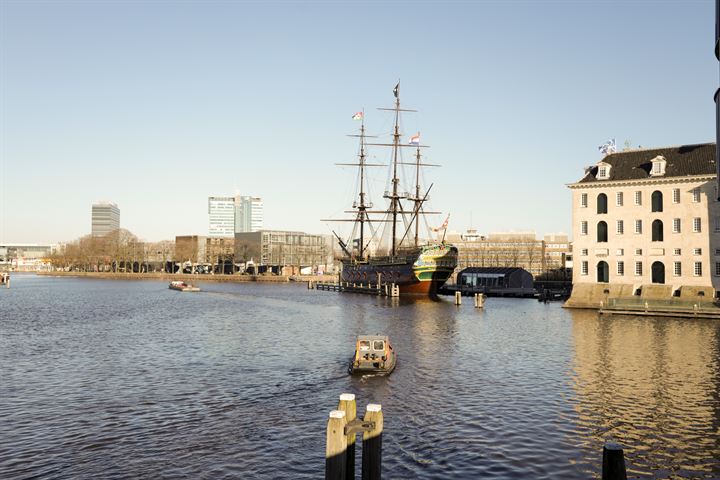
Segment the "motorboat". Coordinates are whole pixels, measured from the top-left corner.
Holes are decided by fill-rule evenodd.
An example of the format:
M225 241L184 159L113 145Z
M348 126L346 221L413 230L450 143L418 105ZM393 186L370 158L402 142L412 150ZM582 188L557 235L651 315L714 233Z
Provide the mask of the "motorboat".
M188 283L184 281L171 281L169 285L169 289L177 290L184 292L199 292L200 288Z
M350 359L349 374L364 374L387 375L393 371L397 362L397 355L388 337L381 335L361 335L357 338L354 358Z

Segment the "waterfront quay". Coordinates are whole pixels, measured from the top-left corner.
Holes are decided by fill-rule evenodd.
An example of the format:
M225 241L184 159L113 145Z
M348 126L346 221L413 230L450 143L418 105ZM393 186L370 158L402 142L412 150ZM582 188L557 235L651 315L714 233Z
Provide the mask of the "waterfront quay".
M542 304L532 299L489 298L483 310L466 301L458 307L449 296L432 299L325 293L307 289L306 283L209 283L192 296L169 290L163 282L17 275L10 289L0 291L0 414L3 430L0 440L0 478L321 478L324 472L327 413L337 407L339 393L354 393L362 404L381 404L384 415L382 461L384 478L599 479L603 445L612 440L624 446L629 478L720 478L720 323L714 320L600 315L594 310L563 309L559 303ZM388 334L398 353L398 366L389 377L353 377L346 374L357 334Z

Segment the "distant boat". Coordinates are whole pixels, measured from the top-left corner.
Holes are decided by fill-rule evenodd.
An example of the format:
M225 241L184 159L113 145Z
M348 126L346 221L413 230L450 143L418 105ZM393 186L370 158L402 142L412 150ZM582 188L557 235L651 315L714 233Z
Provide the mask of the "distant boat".
M184 292L199 292L200 288L192 285L183 281L171 281L169 285L169 289L177 290Z
M394 125L392 143L365 143L364 115L356 114L356 118L363 119L359 134L360 148L358 163L339 164L359 167L359 199L352 204L353 210L346 212L355 214L353 219L331 220L353 222L353 230L349 240L345 241L333 231L343 251L341 281L362 285L377 284L396 284L401 294L415 294L434 295L453 273L457 265L458 250L455 246L445 243L444 238L447 227L447 218L441 227L432 230L436 232L443 230L442 240L436 241L420 240L420 220L424 215L441 213L424 211L424 207L432 184L426 191L420 184L420 167L436 165L421 163L420 149L427 146L420 144L419 134L412 137L408 144L400 141L400 112L413 110L400 109L399 84L394 88L395 102L394 108L380 109L394 112ZM383 195L389 202L386 209L373 211L366 190L366 167L383 166L366 162L365 145L392 148L391 186ZM400 165L411 165L414 169L413 192L402 191L398 174ZM378 255L377 248L371 253L370 243L380 244L381 237L379 225L387 225L391 230L386 252ZM401 147L411 147L416 149L413 162L403 162L400 156ZM369 214L381 214L383 218L371 219Z
M378 335L361 335L357 338L354 358L350 359L349 374L365 374L388 375L394 370L397 362L397 355L390 342L388 336Z

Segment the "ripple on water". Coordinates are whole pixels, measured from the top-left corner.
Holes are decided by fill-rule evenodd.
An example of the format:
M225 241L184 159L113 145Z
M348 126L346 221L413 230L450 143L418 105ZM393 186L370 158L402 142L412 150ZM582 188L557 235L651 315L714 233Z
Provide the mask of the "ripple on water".
M381 403L385 412L384 471L386 478L597 478L602 444L609 439L625 444L629 473L637 477L676 478L720 478L720 325L714 322L637 318L600 318L592 312L574 312L528 300L490 299L484 311L440 301L391 299L310 291L299 285L206 284L201 294L183 295L168 290L163 282L122 282L17 275L12 289L0 292L0 478L317 478L323 470L326 413L336 406L339 392L356 392L360 411L370 402ZM390 334L400 356L397 369L390 377L348 377L345 366L357 334L379 332Z

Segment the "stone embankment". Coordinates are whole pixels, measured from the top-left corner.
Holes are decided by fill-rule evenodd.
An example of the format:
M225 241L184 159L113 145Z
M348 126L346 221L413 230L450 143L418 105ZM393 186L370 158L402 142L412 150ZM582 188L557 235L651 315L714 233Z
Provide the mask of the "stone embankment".
M214 274L173 274L157 272L145 273L125 273L103 272L73 272L53 271L51 272L37 272L38 275L104 279L123 280L163 280L167 281L176 280L182 280L190 283L197 282L230 282L234 283L253 282L282 283L294 281L303 282L313 281L314 282L328 282L337 281L337 275L313 275L291 276L267 275L236 275Z

